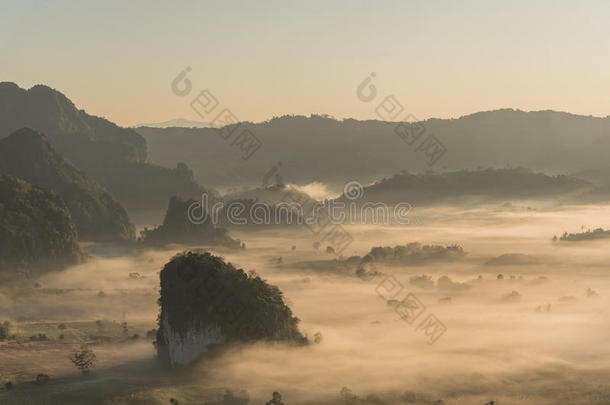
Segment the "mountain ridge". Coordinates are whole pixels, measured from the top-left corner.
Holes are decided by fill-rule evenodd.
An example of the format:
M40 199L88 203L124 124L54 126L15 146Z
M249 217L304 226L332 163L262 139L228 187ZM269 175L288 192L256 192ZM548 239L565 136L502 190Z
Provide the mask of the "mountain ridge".
M48 270L79 262L83 256L78 244L76 227L72 221L68 208L55 192L38 187L14 176L0 175L0 276L9 276L8 280L17 280L17 273L7 274L6 270L12 270L19 269L26 278L30 270Z
M400 137L401 123L376 120L333 119L327 116L282 116L260 123L243 123L264 145L246 162L212 128L154 128L140 127L136 129L147 141L150 158L162 164L172 165L181 160L191 167L198 181L215 186L236 186L259 183L269 168L282 161L281 175L288 182L302 184L317 182L338 185L354 180L366 183L404 170L413 171L473 169L479 167L528 167L553 174L568 174L586 169L608 167L605 157L610 153L610 117L592 117L548 110L529 112L513 109L501 109L475 113L452 119L431 118L407 127L410 138ZM430 134L441 143L447 151L432 165L420 147Z
M171 197L177 195L186 198L198 198L205 189L199 185L182 165L175 164L173 169L151 163L147 157L146 140L132 129L121 127L104 118L93 116L78 108L63 93L44 85L36 85L27 90L11 82L0 82L0 138L4 138L20 128L31 127L45 134L49 142L57 152L86 174L104 186L125 207L132 210L142 210L164 208Z
M94 180L75 167L54 150L44 135L30 128L23 128L14 132L6 138L0 140L0 174L10 175L21 178L37 186L54 191L61 197L66 204L77 227L80 239L87 240L105 241L116 240L135 240L135 231L124 208L110 196L108 192Z

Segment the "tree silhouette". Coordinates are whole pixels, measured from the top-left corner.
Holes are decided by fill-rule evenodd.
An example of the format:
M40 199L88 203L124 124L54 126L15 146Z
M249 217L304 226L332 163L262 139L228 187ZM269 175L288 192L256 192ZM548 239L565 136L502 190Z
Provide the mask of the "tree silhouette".
M266 402L266 405L285 405L283 401L282 402L282 397L280 393L278 392L273 392L272 397L272 398L270 401Z
M94 352L85 345L82 345L80 350L75 350L71 355L70 359L73 363L83 374L87 374L92 367L94 367L96 360L96 356Z

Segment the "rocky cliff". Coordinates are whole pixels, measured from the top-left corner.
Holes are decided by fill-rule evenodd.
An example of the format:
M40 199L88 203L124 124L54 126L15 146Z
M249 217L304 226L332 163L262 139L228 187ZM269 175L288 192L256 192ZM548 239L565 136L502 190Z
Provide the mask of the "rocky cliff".
M285 304L282 293L277 287L270 285L255 274L249 274L238 268L209 253L186 252L175 256L160 273L161 286L159 326L156 343L159 358L168 365L188 365L216 346L234 342L281 341L302 344L308 342L297 327L299 320L293 316L291 309Z
M160 246L173 243L191 245L222 246L234 249L238 249L242 246L240 241L229 236L228 231L224 228L218 227L212 223L210 218L200 223L193 221L189 219L189 208L196 202L193 200L184 200L178 197L172 197L169 203L163 223L163 224L153 229L145 229L141 234L140 243L146 246Z

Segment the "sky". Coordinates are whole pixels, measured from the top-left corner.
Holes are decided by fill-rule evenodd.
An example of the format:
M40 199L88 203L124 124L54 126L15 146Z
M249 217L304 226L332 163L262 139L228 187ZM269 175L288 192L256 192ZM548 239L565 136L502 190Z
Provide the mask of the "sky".
M418 118L455 118L478 111L506 108L529 110L557 110L604 117L610 114L610 1L292 1L288 0L250 1L62 1L0 0L0 81L12 81L25 88L42 83L61 91L80 108L125 126L182 118L210 122L221 108L228 108L238 120L261 121L287 114L326 114L339 118L376 119L376 108L385 97L394 96L406 112ZM206 89L219 103L213 114L198 115L190 104ZM376 99L366 102L357 97L356 88L372 73L376 74L370 83L377 89ZM192 91L181 97L172 90L172 81L187 67Z

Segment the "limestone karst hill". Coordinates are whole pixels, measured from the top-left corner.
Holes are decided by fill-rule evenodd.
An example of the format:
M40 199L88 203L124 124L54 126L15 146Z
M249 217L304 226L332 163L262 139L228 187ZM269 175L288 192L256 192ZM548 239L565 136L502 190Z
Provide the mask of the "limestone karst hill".
M247 273L220 258L209 253L185 252L174 257L164 267L160 274L161 286L159 326L156 343L159 358L165 363L173 365L188 365L215 346L238 342L273 341L281 341L299 344L308 342L298 329L298 319L294 317L290 308L285 304L282 292L256 275Z

